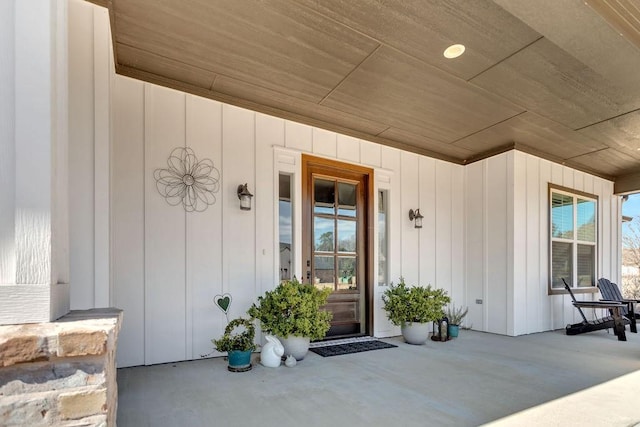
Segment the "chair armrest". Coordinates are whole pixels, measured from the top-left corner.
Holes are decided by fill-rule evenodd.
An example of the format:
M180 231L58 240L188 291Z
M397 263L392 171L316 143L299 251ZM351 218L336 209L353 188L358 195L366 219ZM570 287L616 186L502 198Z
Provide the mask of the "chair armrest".
M577 307L609 308L622 307L625 305L618 301L612 301L608 300L606 301L573 301L573 305Z
M613 302L630 303L640 303L640 300L638 299L627 299L615 300L601 299L598 301L607 302Z

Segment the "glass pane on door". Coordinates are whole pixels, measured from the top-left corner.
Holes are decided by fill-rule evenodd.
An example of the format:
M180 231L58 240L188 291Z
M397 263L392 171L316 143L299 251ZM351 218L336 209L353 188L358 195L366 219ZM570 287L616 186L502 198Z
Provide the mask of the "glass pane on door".
M314 217L314 228L313 232L314 238L314 251L330 252L334 252L334 233L335 223L334 219L321 217Z
M356 257L338 257L338 271L339 277L338 290L357 290L357 280Z
M338 215L352 217L356 217L356 206L357 186L354 184L339 182L338 185Z
M335 289L335 273L334 256L314 256L314 285L319 288L329 288L333 290Z
M338 220L338 252L356 252L356 222L353 220Z
M315 179L314 184L314 214L334 214L335 198L335 182L321 179Z

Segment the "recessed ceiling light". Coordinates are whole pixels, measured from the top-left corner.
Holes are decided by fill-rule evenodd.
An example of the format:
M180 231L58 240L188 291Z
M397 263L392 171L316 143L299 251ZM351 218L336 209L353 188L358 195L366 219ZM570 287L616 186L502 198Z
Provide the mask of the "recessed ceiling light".
M456 58L460 56L464 53L465 49L465 46L461 44L454 44L445 49L444 53L443 54L446 58L451 59Z

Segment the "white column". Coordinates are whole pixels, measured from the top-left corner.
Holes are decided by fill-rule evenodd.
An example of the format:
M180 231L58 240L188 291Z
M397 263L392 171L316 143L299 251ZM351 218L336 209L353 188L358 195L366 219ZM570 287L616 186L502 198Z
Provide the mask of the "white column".
M0 283L15 283L15 222L14 218L15 210L15 91L14 62L15 42L14 1L1 1L0 6L0 82L3 82L0 86Z
M51 321L67 313L69 306L68 262L67 121L67 37L66 0L6 0L0 5L0 31L2 47L0 73L8 95L0 97L0 119L8 128L2 127L0 151L3 155L0 192L2 211L0 215L0 305L0 324L9 324Z

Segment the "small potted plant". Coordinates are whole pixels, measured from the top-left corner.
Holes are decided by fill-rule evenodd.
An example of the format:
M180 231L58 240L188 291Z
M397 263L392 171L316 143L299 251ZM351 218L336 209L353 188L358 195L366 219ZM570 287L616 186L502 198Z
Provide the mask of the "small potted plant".
M240 317L229 322L225 329L223 336L219 339L213 339L212 341L217 351L228 353L228 369L233 372L243 372L251 369L251 352L257 348L254 342L255 332L255 328L253 324L250 320Z
M448 335L450 338L454 338L458 337L459 333L459 328L462 324L462 322L466 316L468 312L468 307L461 306L457 308L454 303L452 306L448 306L445 312L445 316L448 321Z
M390 321L397 326L401 326L402 335L407 343L418 345L422 344L428 339L431 322L444 317L443 307L451 301L443 289L432 288L430 284L426 287L420 286L407 286L402 277L397 285L391 285L384 293L382 297L384 304L384 308Z
M319 340L325 336L330 326L331 313L321 308L325 304L330 293L329 289L319 289L312 285L299 283L295 278L292 280L284 281L272 291L267 291L264 296L258 297L258 304L254 303L247 312L251 317L259 320L263 331L279 338L285 350L284 356L292 355L298 360L302 360L308 351L310 340Z

